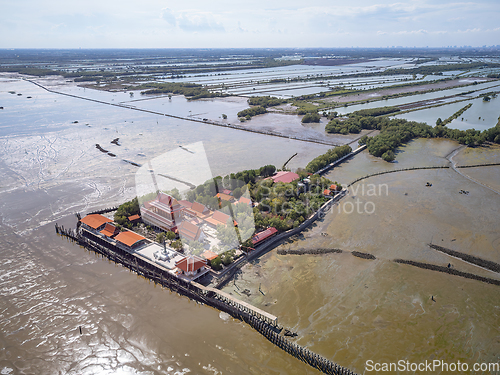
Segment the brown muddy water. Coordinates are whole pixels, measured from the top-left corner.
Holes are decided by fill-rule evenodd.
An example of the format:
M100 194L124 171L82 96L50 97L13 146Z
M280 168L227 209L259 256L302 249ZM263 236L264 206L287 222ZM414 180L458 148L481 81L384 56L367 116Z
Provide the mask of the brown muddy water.
M169 119L48 93L24 81L4 79L0 84L0 101L5 108L0 114L0 302L0 373L8 374L314 374L318 372L281 351L248 326L206 306L198 305L54 235L54 221L69 227L75 225L74 213L116 205L135 196L134 173L138 169L122 159L141 163L179 146L203 140L213 175L223 174L266 164L280 165L296 152L291 168L302 166L329 147ZM251 291L250 301L279 317L280 323L299 333L298 343L358 372L363 372L366 359L493 359L499 352L499 287L392 263L390 259L397 257L446 264L448 257L434 253L424 245L431 239L442 245L498 261L498 195L479 187L450 170L384 175L369 182L389 184L389 196L359 197L376 203L376 216L350 215L334 211L289 247L329 246L374 253L376 261L363 260L346 253L323 256L277 256L275 250L244 269L235 284ZM411 143L397 155L400 165L446 163L445 156L459 145L431 140ZM370 172L377 162L364 152L333 172L331 177L342 183L350 177ZM490 272L452 260L457 269L493 277ZM95 149L96 142L117 156L113 158ZM457 188L471 191L468 196L458 195ZM109 143L119 136L121 147ZM424 188L425 181L433 181L433 188ZM236 295L233 283L225 288ZM391 168L393 164L384 163L381 168ZM7 92L24 93L20 97Z
M244 268L234 283L226 286L225 290L280 317L282 323L298 333L297 342L360 373L365 372L365 362L370 359L376 362L396 362L401 359L416 362L438 359L447 362L498 362L500 349L500 287L441 273L391 262L397 258L435 264L499 280L500 275L438 252L426 246L429 242L500 263L500 196L466 179L451 169L401 172L369 178L360 183L351 186L349 195L333 208L326 217L288 243L281 245L283 249L339 248L345 251L340 254L312 255L277 255L276 250ZM448 153L450 144L429 140L422 148L433 147L434 155L413 153L416 165ZM372 166L373 161L361 154L350 161L362 173ZM366 260L352 256L351 251L374 254L377 260ZM488 179L490 166L474 170L478 178ZM348 176L345 163L340 169L339 177ZM496 156L485 153L484 157L491 162ZM249 298L240 292L246 289L250 292ZM411 154L415 143L407 145ZM460 194L461 189L469 191L468 195ZM369 184L377 187L374 195ZM459 154L464 162L468 156ZM335 178L336 168L329 177ZM377 190L386 183L387 189ZM431 181L432 187L424 186Z

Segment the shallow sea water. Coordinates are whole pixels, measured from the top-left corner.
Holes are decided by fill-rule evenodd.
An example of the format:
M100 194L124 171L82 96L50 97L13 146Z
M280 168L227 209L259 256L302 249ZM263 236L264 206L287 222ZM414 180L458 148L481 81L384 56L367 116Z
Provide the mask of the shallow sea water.
M6 108L0 114L0 262L0 373L114 374L216 373L243 374L313 374L318 372L281 351L248 326L160 287L55 235L53 221L70 228L75 225L74 213L115 205L135 196L134 174L137 169L123 159L141 163L181 145L203 140L213 175L269 164L280 165L295 153L290 165L294 169L326 151L329 147L198 124L52 94L27 82L5 79L0 82L0 103ZM403 179L393 174L372 183L389 183L389 197L377 197L382 211L378 220L332 213L295 243L283 246L331 246L376 253L377 261L361 260L348 253L306 257L278 256L274 251L244 269L235 284L250 288L252 302L279 317L280 323L299 333L298 343L360 373L365 359L392 359L401 356L416 359L494 359L499 350L499 322L498 287L395 264L389 261L400 253L419 259L431 258L444 264L447 256L432 253L425 245L429 238L443 239L443 245L473 252L499 262L497 231L498 196L449 171L409 172ZM343 183L371 171L408 166L447 163L445 156L459 146L451 141L417 140L402 148L394 165L379 161L364 152L334 170L329 176ZM462 163L491 159L487 150L481 155L455 157ZM95 149L96 142L117 156L113 158ZM471 196L454 196L461 187L471 191ZM432 190L422 190L426 180L434 181ZM89 93L104 100L115 94ZM460 269L471 271L474 265L456 264ZM109 142L119 136L121 147ZM114 101L131 99L118 94ZM429 295L435 295L438 304L431 303ZM235 286L226 287L234 294ZM260 283L264 295L257 291Z

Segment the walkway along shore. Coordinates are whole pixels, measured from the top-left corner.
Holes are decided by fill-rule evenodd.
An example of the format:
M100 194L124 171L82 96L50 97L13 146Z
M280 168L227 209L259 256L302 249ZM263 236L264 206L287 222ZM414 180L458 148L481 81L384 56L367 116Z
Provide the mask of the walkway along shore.
M55 224L56 233L67 238L81 246L128 268L132 271L174 292L227 313L234 318L245 322L260 333L271 342L289 354L326 374L341 375L350 375L355 373L313 352L306 348L296 344L280 334L284 330L277 325L277 317L273 322L271 314L264 315L257 313L258 309L252 307L214 288L206 287L194 282L188 282L178 278L168 272L160 266L146 259L121 249L108 243L78 226L76 230L62 227Z
M182 120L189 121L223 127L255 133L294 140L325 145L332 146L340 146L338 144L324 140L309 139L291 135L287 135L270 130L265 130L253 129L235 124L225 123L207 119L202 119L191 117L187 117L174 115L143 109L128 105L117 103L112 103L100 100L88 98L80 96L52 90L36 82L29 79L23 79L49 92L56 94L94 102L107 105L138 111L149 113L153 114Z

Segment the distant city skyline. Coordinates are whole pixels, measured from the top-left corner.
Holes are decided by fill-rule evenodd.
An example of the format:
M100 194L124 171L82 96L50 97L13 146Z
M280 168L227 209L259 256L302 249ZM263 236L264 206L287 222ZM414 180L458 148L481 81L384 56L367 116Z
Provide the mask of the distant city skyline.
M438 0L409 1L404 3L387 0L370 1L358 0L351 2L326 0L300 1L257 1L240 3L225 0L209 2L197 0L189 0L182 2L147 0L140 2L127 0L89 1L83 2L53 0L45 1L22 0L14 2L3 2L0 17L0 48L217 48L342 47L433 47L498 45L500 41L500 3L496 0L485 0L474 2Z

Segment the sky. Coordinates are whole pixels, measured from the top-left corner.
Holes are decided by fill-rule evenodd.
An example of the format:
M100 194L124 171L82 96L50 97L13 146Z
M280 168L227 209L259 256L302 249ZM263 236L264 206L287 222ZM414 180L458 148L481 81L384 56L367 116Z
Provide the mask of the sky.
M464 1L428 0L397 2L389 0L353 0L349 1L325 0L298 1L294 0L256 0L250 1L228 0L79 0L0 0L0 48L225 48L384 47L400 46L411 47L434 47L500 45L500 0Z

